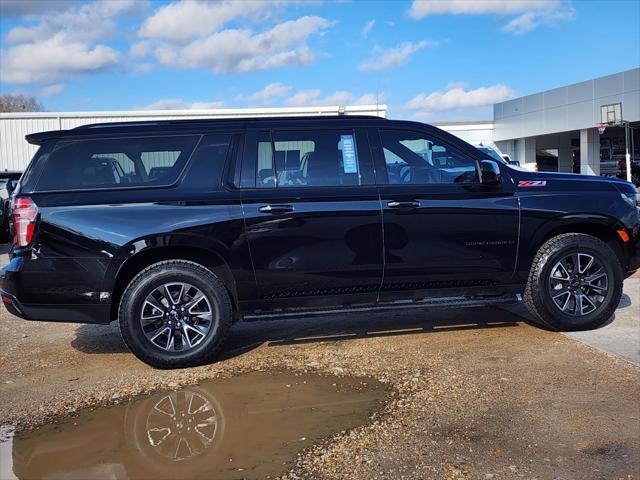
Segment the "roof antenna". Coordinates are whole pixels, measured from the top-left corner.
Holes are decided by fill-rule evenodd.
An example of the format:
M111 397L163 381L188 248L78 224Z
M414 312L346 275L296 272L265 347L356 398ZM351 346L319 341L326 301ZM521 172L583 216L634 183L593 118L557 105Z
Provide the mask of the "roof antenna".
M339 106L338 109L338 115L345 115L346 111L345 106Z

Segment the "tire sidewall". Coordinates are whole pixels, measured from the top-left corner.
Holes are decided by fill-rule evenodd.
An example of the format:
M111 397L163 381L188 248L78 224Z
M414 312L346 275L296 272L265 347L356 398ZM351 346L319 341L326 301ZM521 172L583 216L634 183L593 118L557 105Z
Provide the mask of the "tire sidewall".
M171 367L172 362L180 366L196 364L209 352L216 349L224 336L225 320L224 306L228 304L222 296L219 290L207 282L200 276L189 270L174 265L165 267L159 266L157 270L153 267L141 273L142 278L133 281L124 294L120 307L120 319L121 329L126 342L135 355L145 362L157 367ZM154 289L164 283L183 282L191 284L200 289L209 301L217 322L216 328L211 328L204 339L195 347L183 352L171 352L164 350L150 342L144 334L140 320L140 313L145 300ZM207 273L212 276L210 272L203 269Z

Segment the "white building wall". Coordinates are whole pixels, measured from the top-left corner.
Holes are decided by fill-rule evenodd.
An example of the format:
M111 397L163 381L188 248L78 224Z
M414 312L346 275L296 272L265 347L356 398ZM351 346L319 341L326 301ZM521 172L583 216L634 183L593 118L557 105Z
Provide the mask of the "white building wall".
M476 122L464 122L434 123L433 125L454 135L469 143L476 145L481 144L489 146L493 146L493 121L478 121Z
M640 67L626 71L506 101L494 105L494 140L498 141L593 128L601 121L601 106L622 102L622 115L624 120L632 122L640 121Z
M580 131L580 173L590 175L600 175L600 141L598 132L594 129L584 129Z
M80 112L65 112L53 113L49 112L27 113L0 113L0 171L9 170L24 170L38 148L27 143L24 137L28 134L51 130L70 129L87 124L132 121L146 121L192 119L289 116L325 115L336 115L340 113L348 115L370 115L386 117L387 105L363 105L361 106L341 106L284 108L237 109L185 110L151 111Z

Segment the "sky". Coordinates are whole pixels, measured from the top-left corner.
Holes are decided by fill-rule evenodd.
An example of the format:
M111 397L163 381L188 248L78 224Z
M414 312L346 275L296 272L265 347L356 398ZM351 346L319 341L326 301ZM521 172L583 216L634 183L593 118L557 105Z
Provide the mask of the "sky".
M270 107L369 104L388 104L389 117L433 121L476 120L491 119L493 103L640 66L640 0L398 0L394 1L340 0L229 0L211 1L189 0L164 1L144 0L0 0L0 94L21 93L37 96L48 111Z

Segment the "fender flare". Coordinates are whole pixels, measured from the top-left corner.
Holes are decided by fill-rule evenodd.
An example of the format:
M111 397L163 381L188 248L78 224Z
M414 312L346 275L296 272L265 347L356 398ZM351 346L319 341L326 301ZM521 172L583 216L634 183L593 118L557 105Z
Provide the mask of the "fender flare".
M229 263L230 253L227 247L223 243L212 238L199 235L179 233L168 233L158 235L139 238L126 243L120 247L112 258L106 270L102 291L111 292L114 296L118 294L118 289L127 286L119 285L119 280L129 267L140 262L145 265L172 258L196 261L212 271L227 287L234 303L237 302L237 295L236 280Z

